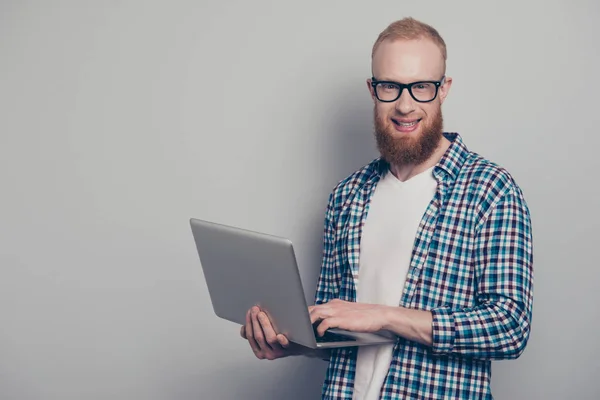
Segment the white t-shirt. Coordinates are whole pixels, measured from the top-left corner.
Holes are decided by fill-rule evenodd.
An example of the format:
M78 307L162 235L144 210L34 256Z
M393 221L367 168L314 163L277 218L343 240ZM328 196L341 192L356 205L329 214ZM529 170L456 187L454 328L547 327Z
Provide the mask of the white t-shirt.
M399 305L411 259L416 233L421 220L436 191L437 183L432 174L433 167L404 182L400 181L390 172L386 173L378 183L372 196L361 239L358 283L357 288L357 302L395 306ZM388 344L377 346L359 346L356 370L353 400L366 400L379 399L380 390L390 366L394 344Z

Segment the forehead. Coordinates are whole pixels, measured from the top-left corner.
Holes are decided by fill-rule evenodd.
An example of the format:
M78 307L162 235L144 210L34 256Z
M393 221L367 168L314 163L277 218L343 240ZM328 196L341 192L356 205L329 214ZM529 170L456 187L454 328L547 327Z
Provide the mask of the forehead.
M441 51L434 42L428 39L420 39L416 40L386 40L379 45L373 57L372 64L373 73L376 78L380 80L392 80L406 83L419 80L437 80L441 78L444 73L445 64Z

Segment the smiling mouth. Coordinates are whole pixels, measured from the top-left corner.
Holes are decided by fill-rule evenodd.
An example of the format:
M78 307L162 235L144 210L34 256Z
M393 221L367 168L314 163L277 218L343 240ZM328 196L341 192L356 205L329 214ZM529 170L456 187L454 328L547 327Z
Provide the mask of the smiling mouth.
M392 119L393 125L396 131L402 134L411 134L417 131L417 130L420 125L421 119L423 118L410 121L401 121L394 119Z
M395 124L401 127L407 127L407 128L415 126L415 125L421 121L421 119L419 119L409 122L403 122L393 119L392 120L394 123Z

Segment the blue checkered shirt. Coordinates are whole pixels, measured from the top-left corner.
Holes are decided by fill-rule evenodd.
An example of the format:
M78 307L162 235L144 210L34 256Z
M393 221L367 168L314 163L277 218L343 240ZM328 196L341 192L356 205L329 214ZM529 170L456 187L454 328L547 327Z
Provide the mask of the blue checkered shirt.
M524 351L529 335L533 300L532 235L529 211L520 189L507 171L467 149L459 135L446 133L445 137L453 143L432 171L437 183L437 190L420 223L415 239L411 262L400 304L404 307L431 311L433 318L433 346L427 346L398 337L394 348L392 361L380 393L380 399L491 399L491 360L515 359ZM389 171L387 162L377 159L338 184L330 195L325 220L323 261L316 293L316 305L338 298L347 301L356 301L361 233L369 207L369 201L380 178ZM355 347L332 350L322 392L322 399L352 399L357 353Z

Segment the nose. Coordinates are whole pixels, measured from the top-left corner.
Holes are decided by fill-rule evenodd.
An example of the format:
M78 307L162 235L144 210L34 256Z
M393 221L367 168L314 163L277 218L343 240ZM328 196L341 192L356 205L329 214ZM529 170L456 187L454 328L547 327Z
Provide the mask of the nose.
M412 98L409 92L408 88L402 88L400 96L396 101L395 107L399 113L404 114L409 114L415 110L415 103Z

